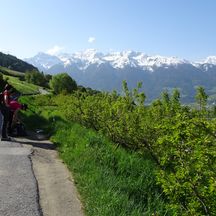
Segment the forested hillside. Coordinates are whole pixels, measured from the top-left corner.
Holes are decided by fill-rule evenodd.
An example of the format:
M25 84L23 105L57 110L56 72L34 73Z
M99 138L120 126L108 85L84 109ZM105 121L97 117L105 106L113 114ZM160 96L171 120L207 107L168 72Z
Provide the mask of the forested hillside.
M34 85L41 86L48 88L49 88L49 80L50 80L52 76L48 74L44 75L44 73L43 72L39 72L37 68L30 64L17 58L14 56L0 52L0 74L5 76L0 78L7 80L8 80L19 89L20 89L21 86L21 92L22 90L23 84L20 83L24 82L29 88L30 83L35 89ZM2 90L3 86L3 83L0 87ZM26 91L28 92L30 90L31 93L31 86L30 89ZM24 88L24 92L26 90L25 86ZM17 79L13 78L17 76Z
M0 66L6 67L12 70L18 71L21 72L36 70L38 69L32 65L25 62L19 59L14 56L0 52Z

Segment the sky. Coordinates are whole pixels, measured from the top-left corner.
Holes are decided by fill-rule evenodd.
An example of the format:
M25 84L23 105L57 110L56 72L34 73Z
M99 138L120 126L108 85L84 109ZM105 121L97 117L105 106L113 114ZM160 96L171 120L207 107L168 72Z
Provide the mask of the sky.
M107 53L111 51L119 51L130 50L143 52L150 55L174 56L180 58L194 61L206 58L207 56L216 55L216 0L0 0L0 51L14 55L20 58L32 57L39 52L46 52L52 54L60 52L72 53L89 49L95 49L100 52Z

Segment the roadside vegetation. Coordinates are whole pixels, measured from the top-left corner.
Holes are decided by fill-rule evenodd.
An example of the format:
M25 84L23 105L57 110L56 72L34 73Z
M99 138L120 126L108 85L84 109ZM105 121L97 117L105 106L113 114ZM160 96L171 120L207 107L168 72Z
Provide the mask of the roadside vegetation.
M209 99L204 88L198 87L195 99L197 103L192 106L188 106L180 104L180 92L176 89L171 93L163 92L160 98L154 101L149 105L145 104L146 98L144 93L140 92L141 84L140 82L134 90L129 90L126 82L123 82L123 94L101 92L79 86L77 86L76 82L65 73L52 76L45 75L32 66L18 60L12 56L0 54L3 67L0 67L0 84L1 90L6 82L10 83L19 93L32 95L38 94L41 87L50 88L53 94L30 96L22 96L21 102L28 104L29 110L23 113L24 120L29 129L43 129L56 145L61 157L75 176L75 182L79 190L85 209L86 215L93 216L117 216L166 215L187 216L216 215L216 132L216 107L207 107L208 99L213 102L215 97Z
M39 128L45 130L47 134L51 134L51 139L56 145L62 158L72 172L75 178L75 182L79 190L83 204L85 209L86 215L135 215L133 216L158 214L165 215L172 211L166 209L166 200L160 187L157 185L155 171L157 167L148 154L144 155L138 152L133 152L115 144L101 133L68 120L62 107L57 105L58 100L66 99L64 95L54 97L50 96L39 96L23 97L22 101L29 104L29 110L25 115L25 121L32 130Z
M30 108L25 115L25 121L32 129L40 127L46 131L57 146L61 156L75 176L76 182L82 197L87 215L190 215L216 215L216 178L215 174L216 166L216 148L215 135L216 128L215 109L207 109L207 95L202 87L197 88L196 100L198 105L194 108L180 104L180 93L175 89L171 95L164 91L162 96L150 105L145 105L145 94L139 91L141 84L135 89L130 92L125 81L123 85L124 95L119 95L115 92L105 93L82 90L77 90L70 94L51 95L30 97L22 97L23 102L28 103Z

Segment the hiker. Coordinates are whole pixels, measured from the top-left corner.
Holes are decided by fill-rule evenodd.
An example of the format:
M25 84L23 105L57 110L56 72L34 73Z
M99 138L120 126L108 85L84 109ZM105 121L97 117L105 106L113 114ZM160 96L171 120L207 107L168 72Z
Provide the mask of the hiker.
M10 93L12 90L12 86L8 84L6 84L3 91L2 96L3 97L1 102L0 105L0 109L3 117L1 131L1 140L4 141L11 141L10 137L8 137L7 132L9 121L9 114L10 110L9 106L10 100Z
M27 108L27 104L21 104L15 100L11 100L9 103L10 108L9 117L8 134L11 136L13 136L13 129L19 124L21 124L21 122L18 118L18 114L19 110L26 110Z

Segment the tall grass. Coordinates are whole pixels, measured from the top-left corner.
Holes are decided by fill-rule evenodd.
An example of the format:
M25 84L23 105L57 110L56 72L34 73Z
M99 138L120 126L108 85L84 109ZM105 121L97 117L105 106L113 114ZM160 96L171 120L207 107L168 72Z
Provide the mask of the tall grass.
M156 167L148 155L141 155L138 153L133 153L121 148L122 147L116 148L116 145L112 143L100 134L98 134L77 124L71 123L67 125L61 125L52 139L57 145L61 156L75 176L76 182L84 203L86 214L90 216L120 216L163 215L168 215L168 211L165 210L165 202L163 199L163 195L160 189L156 184L155 176L154 172Z

